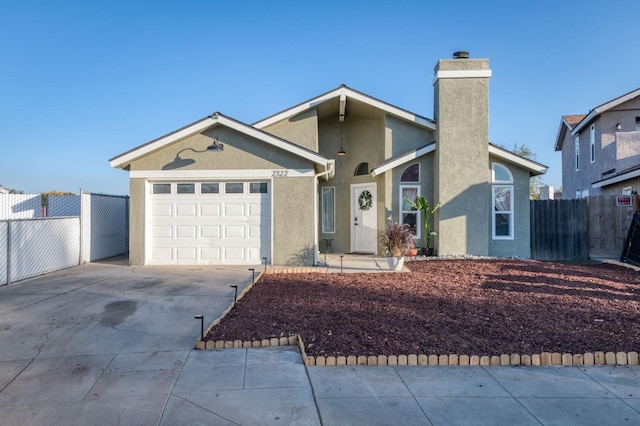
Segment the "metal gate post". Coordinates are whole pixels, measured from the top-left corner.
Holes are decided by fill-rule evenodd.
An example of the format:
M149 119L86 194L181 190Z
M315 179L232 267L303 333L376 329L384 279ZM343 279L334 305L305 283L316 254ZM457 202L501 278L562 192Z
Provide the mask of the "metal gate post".
M8 219L7 224L7 284L8 286L11 282L11 257L12 259L11 250L11 225L12 221Z
M78 261L81 266L83 262L83 250L84 230L83 226L84 220L84 211L83 207L84 201L84 193L82 189L80 189L80 197L79 220L79 257Z

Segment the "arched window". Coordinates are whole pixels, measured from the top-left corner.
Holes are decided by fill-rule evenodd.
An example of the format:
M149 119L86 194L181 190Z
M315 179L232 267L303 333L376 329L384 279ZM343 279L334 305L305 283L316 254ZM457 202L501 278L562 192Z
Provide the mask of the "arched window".
M420 168L418 163L412 165L407 167L402 174L400 181L403 182L419 182L420 180Z
M501 239L506 240L510 240L514 238L514 181L511 171L505 166L499 163L492 163L492 238L497 240Z
M513 176L510 170L505 166L499 163L492 163L492 183L513 183Z
M370 165L365 162L361 162L356 168L354 174L354 176L358 176L367 175L370 173Z

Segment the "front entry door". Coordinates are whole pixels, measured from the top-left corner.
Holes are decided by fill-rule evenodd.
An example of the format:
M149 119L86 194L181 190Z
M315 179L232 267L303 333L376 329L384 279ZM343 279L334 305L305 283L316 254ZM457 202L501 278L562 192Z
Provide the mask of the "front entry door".
M352 252L356 252L377 253L377 192L375 183L368 183L366 184L357 184L351 185L351 217L352 221L351 228L351 246Z

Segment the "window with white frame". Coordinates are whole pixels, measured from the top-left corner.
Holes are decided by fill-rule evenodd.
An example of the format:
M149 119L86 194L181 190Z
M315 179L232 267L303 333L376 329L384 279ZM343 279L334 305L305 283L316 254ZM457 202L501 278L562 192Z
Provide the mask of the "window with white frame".
M403 171L400 181L401 183L399 193L400 194L399 207L400 222L402 225L406 224L417 238L421 238L421 229L420 222L421 218L418 211L414 210L405 200L406 199L414 201L417 196L421 195L420 183L420 164L416 163L409 166Z
M514 239L514 196L513 175L507 167L498 163L492 163L492 207L493 211L492 216L492 239Z
M595 161L595 126L593 123L590 128L590 134L589 132L590 142L590 163L594 163Z
M418 211L412 208L410 204L406 200L414 201L416 197L420 195L420 185L400 185L400 192L401 197L400 202L400 220L402 225L406 224L409 228L416 238L421 238L421 228L420 224L421 218Z
M322 233L335 233L335 187L322 187Z
M575 170L578 171L579 169L579 137L578 135L575 139Z

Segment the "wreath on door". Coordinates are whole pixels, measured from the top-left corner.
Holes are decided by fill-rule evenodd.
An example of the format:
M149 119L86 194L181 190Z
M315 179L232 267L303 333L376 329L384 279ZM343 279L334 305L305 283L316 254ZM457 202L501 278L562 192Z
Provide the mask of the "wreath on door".
M365 191L362 191L358 199L359 209L362 210L366 211L370 209L372 205L372 197L371 193L367 190L363 190Z

